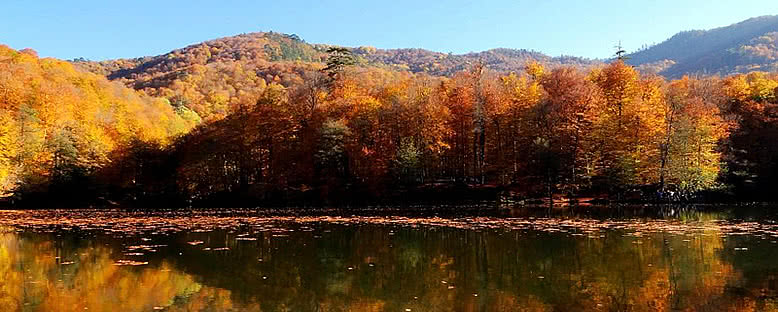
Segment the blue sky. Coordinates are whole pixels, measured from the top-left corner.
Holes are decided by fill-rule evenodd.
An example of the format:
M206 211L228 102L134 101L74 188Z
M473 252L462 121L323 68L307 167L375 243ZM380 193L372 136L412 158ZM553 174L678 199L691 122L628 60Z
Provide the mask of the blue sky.
M755 16L778 14L778 0L628 0L620 1L581 0L491 1L444 0L342 1L267 0L253 1L145 0L123 1L99 0L0 0L0 43L16 49L33 48L41 55L66 59L84 57L95 60L161 54L190 44L220 37L255 31L273 31L296 34L308 42L356 46L368 45L380 48L422 48L443 52L463 53L500 47L533 49L556 57L561 54L589 57L607 57L612 54L614 45L620 40L628 51L637 49L644 44L659 43L681 30L704 29L728 25Z

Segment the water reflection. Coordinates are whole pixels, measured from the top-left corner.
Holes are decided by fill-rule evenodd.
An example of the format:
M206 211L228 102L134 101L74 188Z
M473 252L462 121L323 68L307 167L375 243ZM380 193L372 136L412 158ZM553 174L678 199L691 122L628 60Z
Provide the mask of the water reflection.
M574 229L554 231L546 230L487 228L462 228L420 225L408 226L370 223L288 222L282 225L246 224L227 229L204 230L197 232L153 232L137 233L72 230L42 231L17 229L0 234L0 306L15 310L44 311L228 311L663 311L673 310L722 311L769 311L778 308L778 262L778 245L770 234L729 235L714 225L689 233L613 228L594 233Z
M156 309L169 308L174 311L204 310L222 310L234 307L230 300L230 291L205 286L196 282L194 277L172 267L167 260L145 268L128 268L117 265L115 259L122 257L118 250L102 245L100 240L77 240L72 237L59 237L52 235L34 235L7 233L0 235L0 306L11 310L56 311L148 311Z

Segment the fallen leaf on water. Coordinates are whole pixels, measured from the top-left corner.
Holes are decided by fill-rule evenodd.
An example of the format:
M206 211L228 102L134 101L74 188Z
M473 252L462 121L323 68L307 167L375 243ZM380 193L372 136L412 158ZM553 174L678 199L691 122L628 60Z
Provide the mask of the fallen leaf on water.
M147 262L136 261L130 260L117 260L117 262L113 264L117 266L137 266L146 265L149 263Z

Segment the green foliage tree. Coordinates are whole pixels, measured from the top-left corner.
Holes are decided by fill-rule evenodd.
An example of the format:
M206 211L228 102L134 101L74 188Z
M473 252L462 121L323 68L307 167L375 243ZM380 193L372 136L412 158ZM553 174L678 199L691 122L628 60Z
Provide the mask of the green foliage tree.
M326 67L323 68L323 71L327 73L332 79L339 74L346 66L354 65L356 61L354 56L350 49L345 48L341 47L332 47L326 50L329 55L326 63Z

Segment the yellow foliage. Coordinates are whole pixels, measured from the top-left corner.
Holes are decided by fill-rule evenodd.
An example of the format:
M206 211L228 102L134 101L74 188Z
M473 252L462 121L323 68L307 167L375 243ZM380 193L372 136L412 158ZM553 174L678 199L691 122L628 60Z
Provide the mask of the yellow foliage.
M64 152L75 153L74 157L68 157L69 164L88 170L102 167L110 162L109 154L123 144L136 140L166 144L170 142L171 137L185 132L194 125L184 123L183 119L166 103L108 81L102 76L79 71L69 63L53 59L39 59L33 54L17 52L0 45L0 132L0 197L15 185L15 176L23 176L26 184L41 184L50 178L54 162L63 160L54 156ZM57 144L57 135L61 140Z

